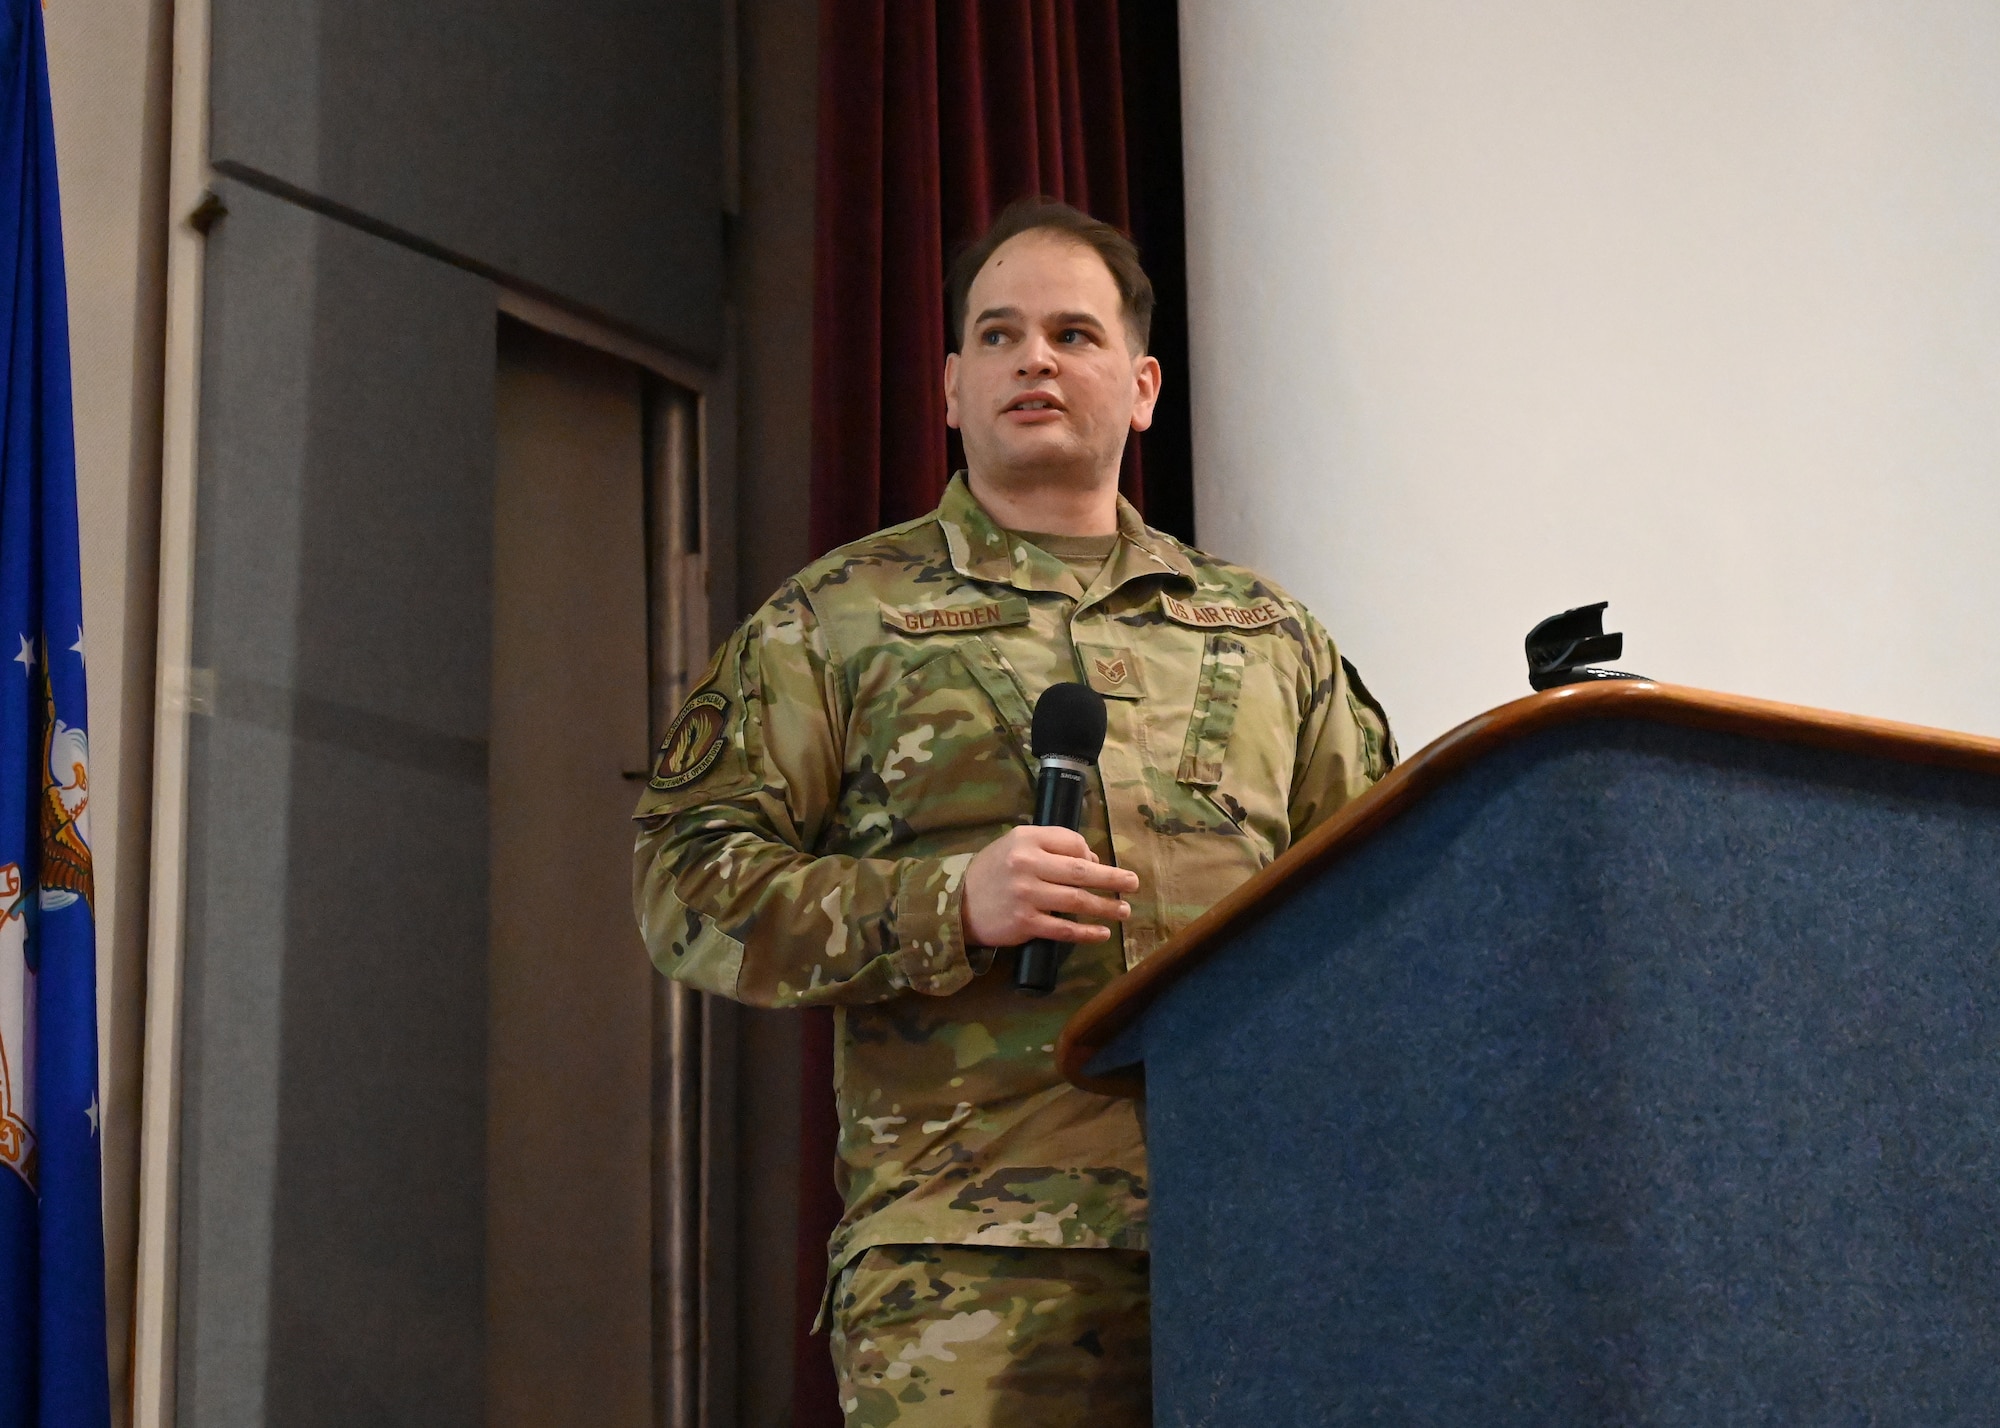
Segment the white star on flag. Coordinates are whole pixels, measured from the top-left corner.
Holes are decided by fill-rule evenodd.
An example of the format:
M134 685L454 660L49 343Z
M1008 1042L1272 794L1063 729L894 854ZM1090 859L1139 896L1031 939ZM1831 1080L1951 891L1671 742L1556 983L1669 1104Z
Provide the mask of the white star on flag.
M84 654L84 645L83 632L80 624L77 630L77 638L76 643L69 647L71 651L77 653L81 659Z
M36 661L33 642L25 634L20 637L20 652L14 657L14 661L23 665L25 671L31 672L33 665Z
M86 1112L90 1123L93 1136L98 1133L100 1116L100 1109L95 1091Z

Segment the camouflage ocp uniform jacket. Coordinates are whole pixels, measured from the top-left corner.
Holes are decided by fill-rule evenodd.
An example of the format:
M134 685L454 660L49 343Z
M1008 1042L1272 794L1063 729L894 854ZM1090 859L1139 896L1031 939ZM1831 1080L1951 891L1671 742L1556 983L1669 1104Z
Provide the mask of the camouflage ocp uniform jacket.
M1068 1086L1051 1057L1059 1028L1083 1002L1382 775L1394 757L1386 722L1313 616L1279 589L1148 528L1122 500L1118 546L1088 591L1062 562L1000 530L957 478L934 513L839 549L790 581L729 640L668 732L637 814L636 907L651 957L669 977L758 1006L835 1006L843 1222L830 1248L833 1269L870 1245L925 1243L1144 1248L1146 1165L1134 1106ZM1129 922L1106 944L1078 946L1054 995L1031 999L1011 989L1011 958L964 944L960 880L976 851L1032 815L1031 709L1048 684L1085 680L1107 697L1110 726L1082 832L1097 855L1139 874Z

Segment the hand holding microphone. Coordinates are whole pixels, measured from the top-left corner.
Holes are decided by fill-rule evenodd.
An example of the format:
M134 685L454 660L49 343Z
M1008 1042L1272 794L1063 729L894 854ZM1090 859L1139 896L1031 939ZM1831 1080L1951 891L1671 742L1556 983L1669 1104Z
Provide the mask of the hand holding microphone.
M1021 945L1015 985L1024 992L1042 994L1052 991L1069 944L1104 941L1110 934L1104 923L1124 921L1130 909L1117 895L1137 891L1139 879L1132 872L1099 862L1075 828L1080 823L1087 770L1102 748L1106 717L1101 697L1083 684L1059 684L1046 691L1036 705L1032 748L1042 764L1037 782L1036 824L1012 830L980 852L966 871L963 919L968 942L984 946Z

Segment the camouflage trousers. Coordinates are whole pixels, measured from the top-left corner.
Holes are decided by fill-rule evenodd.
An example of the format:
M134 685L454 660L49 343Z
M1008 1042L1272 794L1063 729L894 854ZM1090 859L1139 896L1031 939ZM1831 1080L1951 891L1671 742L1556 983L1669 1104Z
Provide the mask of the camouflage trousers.
M1152 1423L1148 1259L1144 1251L1012 1248L932 1244L869 1248L848 1265L834 1285L831 1346L847 1428L1056 1428L1144 1428Z

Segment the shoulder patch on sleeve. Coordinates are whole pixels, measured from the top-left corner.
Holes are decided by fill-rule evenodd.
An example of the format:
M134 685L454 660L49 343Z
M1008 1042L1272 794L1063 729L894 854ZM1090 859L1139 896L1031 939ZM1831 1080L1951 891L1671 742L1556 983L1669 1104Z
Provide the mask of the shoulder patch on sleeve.
M660 747L648 786L657 791L671 791L696 782L712 768L725 746L730 711L728 698L711 688L692 695L670 725Z

